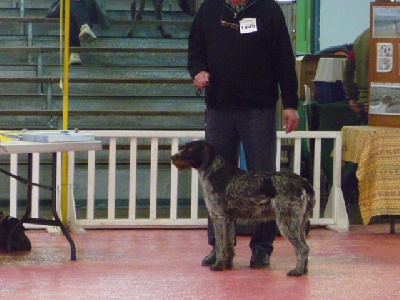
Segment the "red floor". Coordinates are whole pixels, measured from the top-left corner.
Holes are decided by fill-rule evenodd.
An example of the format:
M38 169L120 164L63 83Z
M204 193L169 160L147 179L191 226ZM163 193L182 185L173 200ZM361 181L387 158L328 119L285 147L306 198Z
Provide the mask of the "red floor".
M206 242L206 230L92 230L82 235L72 235L77 247L77 261L70 261L70 247L64 236L52 236L44 231L29 230L27 234L31 240L33 249L28 252L0 253L0 299L134 299L323 299L400 299L400 224L396 225L396 234L389 235L389 224L378 224L366 226L353 224L349 233L340 233L320 228L312 229L308 240L311 250L309 262L309 274L302 277L287 277L285 273L295 265L294 251L288 241L280 237L275 241L275 249L269 269L255 270L249 268L250 251L248 247L249 237L239 237L233 269L229 271L213 272L207 267L200 266L200 262L210 249Z

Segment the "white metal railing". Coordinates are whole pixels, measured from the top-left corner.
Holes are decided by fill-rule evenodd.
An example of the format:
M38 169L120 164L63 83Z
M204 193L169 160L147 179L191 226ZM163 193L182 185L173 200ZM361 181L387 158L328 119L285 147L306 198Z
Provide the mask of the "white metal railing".
M160 144L171 151L166 154L162 151L169 163L169 156L178 152L178 145L190 140L203 139L204 131L90 131L105 144L109 144L108 157L104 158L106 151L89 151L85 162L87 171L87 177L79 176L79 186L86 184L87 190L84 198L86 210L86 216L77 218L75 207L75 195L78 183L75 173L77 164L74 152L68 152L68 170L69 198L68 224L73 231L77 231L81 228L111 228L157 226L203 226L207 224L206 216L199 217L199 188L197 171L192 170L190 174L189 192L190 204L190 217L178 217L179 207L178 203L179 199L178 195L183 186L178 184L180 176L177 169L170 164L170 171L167 166L169 193L169 217L162 218L157 216L159 209L157 204L160 175ZM299 174L301 163L302 140L314 140L313 183L317 200L311 220L311 224L325 226L332 229L344 231L348 230L349 224L340 185L341 169L341 132L309 131L300 131L287 134L279 131L277 147L280 150L283 138L293 140L293 171ZM320 216L321 141L325 139L334 139L333 176L333 183L324 216ZM145 177L138 175L138 145L149 144L149 184L147 188L149 193L149 205L148 217L137 218L139 184L143 182ZM116 194L122 187L116 183L120 169L117 160L120 143L128 147L129 154L128 159L129 171L125 170L124 181L129 186L128 201L126 217L116 217ZM106 189L106 214L101 217L96 217L96 199L100 189ZM101 155L106 162L106 182L96 186L98 164L97 159ZM14 180L10 178L10 214L15 216L17 205L17 191ZM39 210L39 193L34 186L33 197L33 217L37 217ZM37 153L33 166L34 180L39 181L40 158ZM19 159L15 154L10 161L10 170L16 172ZM281 165L281 151L277 152L276 164L279 172ZM82 162L78 164L82 169Z

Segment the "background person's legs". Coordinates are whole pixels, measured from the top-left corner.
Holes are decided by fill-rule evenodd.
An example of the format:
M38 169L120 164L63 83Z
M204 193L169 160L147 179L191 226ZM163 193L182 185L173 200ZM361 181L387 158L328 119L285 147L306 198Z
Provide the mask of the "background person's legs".
M97 22L96 17L96 8L95 3L91 0L83 0L75 1L77 0L72 0L71 3L71 17L73 16L77 26L80 28L82 25L86 24L90 26L92 26L92 24Z
M131 20L138 20L138 21L142 20L143 16L142 16L145 6L145 0L139 0L139 6L137 14L136 13L136 0L131 1ZM162 20L162 12L163 0L152 0L155 12L155 19L158 20ZM160 32L161 36L164 38L170 38L173 36L172 35L166 32L161 24L160 23L157 27L157 28ZM127 36L129 37L133 37L134 35L134 25L132 25L130 30Z
M72 0L70 6L70 47L81 47L81 41L90 42L96 39L96 36L90 28L93 21L95 21L95 12L96 8L94 2L91 0L82 0L78 1ZM80 56L78 52L71 52L70 59L70 64L73 65L81 64Z
M152 0L153 2L154 7L155 11L155 16L156 20L162 20L162 14L163 0ZM157 27L157 28L160 32L161 36L164 38L170 38L172 37L171 34L166 32L163 27L160 23Z
M81 42L90 42L96 39L96 37L92 30L91 31L92 24L97 22L96 17L96 8L95 3L91 0L81 0L77 1L73 0L71 3L71 20L73 19L75 24L74 25L74 34L77 34Z

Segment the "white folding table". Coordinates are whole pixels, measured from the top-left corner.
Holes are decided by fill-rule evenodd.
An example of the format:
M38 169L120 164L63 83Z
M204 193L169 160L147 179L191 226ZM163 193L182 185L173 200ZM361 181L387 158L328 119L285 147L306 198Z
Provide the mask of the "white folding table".
M10 233L7 242L7 252L11 252L11 241L16 230L20 226L24 223L42 225L59 226L61 230L69 242L71 247L71 260L76 260L76 250L74 242L59 217L56 208L56 184L57 152L80 151L85 151L102 150L101 141L66 142L47 143L22 141L11 141L13 142L0 143L0 155L17 154L28 154L28 172L26 181L27 189L27 204L25 213L18 223ZM47 187L51 192L52 196L52 212L54 220L39 218L31 218L30 216L32 204L32 187L36 185L43 188L43 186L32 183L32 153L52 153L52 181L51 186ZM12 177L19 177L7 172L1 171Z

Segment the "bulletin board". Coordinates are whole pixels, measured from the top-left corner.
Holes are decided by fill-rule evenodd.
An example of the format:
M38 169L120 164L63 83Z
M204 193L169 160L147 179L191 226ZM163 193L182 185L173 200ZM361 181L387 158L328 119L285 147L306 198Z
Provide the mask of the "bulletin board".
M400 127L400 3L391 3L371 3L370 25L370 37L369 82L369 110L368 125L377 126Z

